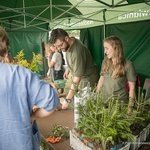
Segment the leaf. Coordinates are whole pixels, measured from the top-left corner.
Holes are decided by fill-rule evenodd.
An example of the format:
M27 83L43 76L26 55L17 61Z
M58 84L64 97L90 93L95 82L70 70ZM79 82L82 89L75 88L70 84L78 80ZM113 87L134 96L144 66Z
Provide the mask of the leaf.
M16 56L15 58L14 56L14 60L13 64L22 66L23 67L27 68L34 72L37 72L38 74L39 70L39 65L43 64L42 63L42 55L40 54L35 54L34 52L32 53L33 55L32 61L30 62L28 62L25 58L24 50L22 50L18 52Z

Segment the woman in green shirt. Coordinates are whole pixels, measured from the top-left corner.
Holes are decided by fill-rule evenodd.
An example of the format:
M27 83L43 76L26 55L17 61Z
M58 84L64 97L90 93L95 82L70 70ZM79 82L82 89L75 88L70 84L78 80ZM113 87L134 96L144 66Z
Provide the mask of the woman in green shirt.
M123 51L123 46L122 42L118 37L114 36L111 36L104 39L103 43L104 47L104 52L106 56L102 63L101 75L97 86L97 92L100 91L101 88L103 88L104 92L104 97L107 98L112 97L112 96L117 99L127 101L125 100L134 99L135 95L135 89L136 75L135 70L133 64L129 60L125 59ZM126 82L128 82L130 87L129 92L126 91ZM133 105L133 101L131 101L130 104L131 107Z

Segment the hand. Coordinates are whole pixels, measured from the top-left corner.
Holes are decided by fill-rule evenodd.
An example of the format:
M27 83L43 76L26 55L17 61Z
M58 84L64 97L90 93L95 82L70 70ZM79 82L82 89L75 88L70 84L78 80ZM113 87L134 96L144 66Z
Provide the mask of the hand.
M132 109L130 108L128 108L127 113L129 116L132 112Z
M63 77L64 79L68 79L68 74L66 73L64 73Z
M9 54L10 53L6 53L6 54L3 60L1 61L4 63L10 63Z
M57 87L55 83L51 82L50 84L53 88L57 89Z
M51 52L48 52L47 55L47 57L50 57L51 56Z
M67 109L69 104L70 103L68 103L64 100L62 105L62 109Z
M69 71L67 67L63 76L64 79L68 79Z
M52 56L52 51L50 49L47 54L49 58L50 57Z

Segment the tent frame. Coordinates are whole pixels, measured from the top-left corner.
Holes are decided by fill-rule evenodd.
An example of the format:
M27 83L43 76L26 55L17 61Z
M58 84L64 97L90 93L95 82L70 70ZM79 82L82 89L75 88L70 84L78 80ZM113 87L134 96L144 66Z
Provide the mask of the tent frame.
M132 4L122 4L127 1L125 0L121 0L117 3L115 5L115 0L112 0L110 5L104 1L100 0L92 0L99 3L105 6L105 8L91 13L89 12L88 12L85 14L76 14L70 11L76 8L82 8L89 7L90 9L90 6L85 4L84 5L80 5L81 3L85 1L86 0L82 0L78 1L75 5L66 5L64 4L60 5L56 5L52 3L52 0L49 0L49 3L46 5L26 6L26 1L24 0L22 0L22 7L17 8L5 6L1 5L1 1L0 4L0 14L3 13L11 13L11 15L2 17L1 15L0 19L0 23L3 27L3 24L9 26L9 27L13 26L15 27L10 29L12 30L16 30L24 28L30 28L30 27L38 29L45 31L49 31L49 29L42 28L41 25L43 25L53 23L56 21L58 22L54 25L56 26L60 24L65 20L68 20L68 23L70 23L71 19L74 18L78 19L78 21L70 25L70 27L84 20L93 20L89 18L101 12L103 13L110 9L125 6L130 5L134 5L134 3ZM38 14L30 13L28 13L29 10L33 10L36 9L42 9ZM54 9L59 11L62 13L57 16L54 17L53 12ZM47 11L51 12L50 13L48 17L44 17L41 15ZM145 2L137 2L140 3L145 3L150 6L149 1L150 0L145 0ZM106 21L104 20L100 20L99 18L92 21L101 22ZM99 6L91 6L94 8L99 8ZM24 19L18 20L17 20L18 16L19 17ZM28 21L27 17L31 19ZM65 16L66 14L66 17L62 17Z

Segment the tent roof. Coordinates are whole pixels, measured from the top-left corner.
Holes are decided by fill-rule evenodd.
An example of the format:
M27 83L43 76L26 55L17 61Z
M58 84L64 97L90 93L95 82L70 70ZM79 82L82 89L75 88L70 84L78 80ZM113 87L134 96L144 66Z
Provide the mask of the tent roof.
M144 20L150 19L150 0L10 0L0 0L0 24L7 29L15 30L27 28L34 28L42 30L47 30L59 27L66 29L78 29L96 26L107 24L126 22Z

